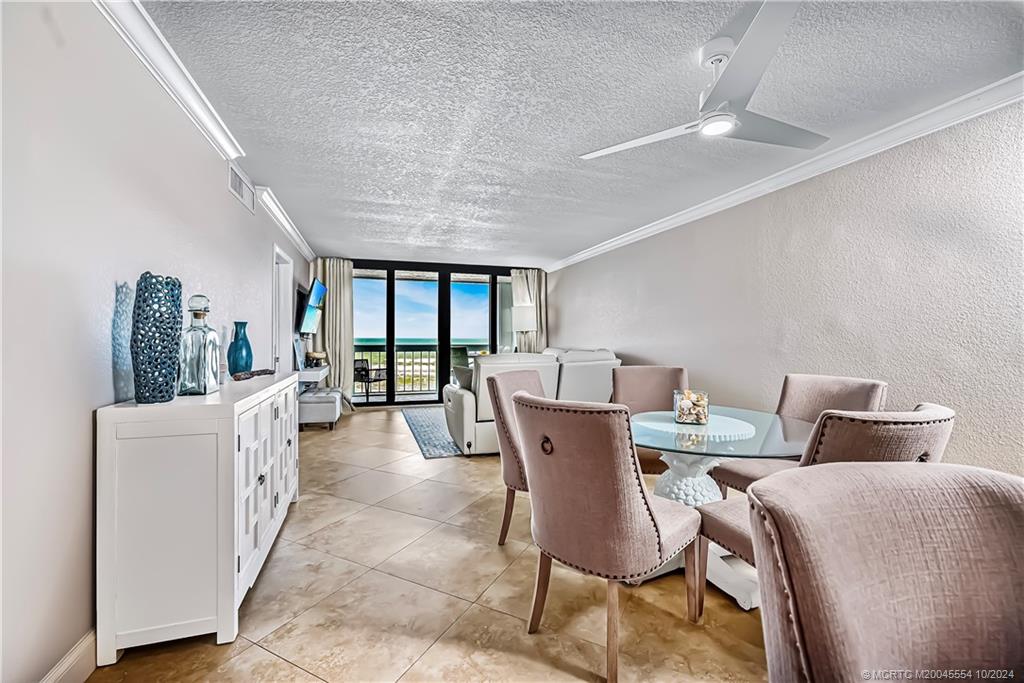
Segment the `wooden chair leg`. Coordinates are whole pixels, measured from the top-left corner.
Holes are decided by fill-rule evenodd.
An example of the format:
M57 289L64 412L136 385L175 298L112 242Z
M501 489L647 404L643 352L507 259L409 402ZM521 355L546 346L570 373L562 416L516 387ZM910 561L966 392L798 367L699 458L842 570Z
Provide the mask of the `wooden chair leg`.
M549 584L552 560L553 559L542 551L539 556L532 610L530 619L528 625L528 633L534 633L538 630L545 604Z
M606 680L610 683L617 683L618 676L619 612L619 582L608 580L607 585L607 629L606 650L607 654L606 673Z
M512 517L515 500L515 490L508 486L506 490L506 495L504 513L498 539L498 546L505 545L507 535Z
M718 483L722 497L724 500L727 496L728 488L729 488L726 484L719 482Z
M687 605L688 619L693 623L699 623L703 615L707 565L708 539L699 534L691 544L684 549L685 575L687 590Z

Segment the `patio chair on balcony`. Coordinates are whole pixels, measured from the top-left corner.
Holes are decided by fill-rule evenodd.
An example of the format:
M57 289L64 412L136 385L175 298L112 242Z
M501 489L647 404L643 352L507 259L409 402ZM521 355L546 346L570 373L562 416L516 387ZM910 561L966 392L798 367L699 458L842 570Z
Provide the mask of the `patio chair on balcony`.
M386 368L375 368L371 369L369 360L365 359L356 359L354 362L354 382L364 383L365 391L366 403L369 404L371 389L371 385L387 380L387 373Z

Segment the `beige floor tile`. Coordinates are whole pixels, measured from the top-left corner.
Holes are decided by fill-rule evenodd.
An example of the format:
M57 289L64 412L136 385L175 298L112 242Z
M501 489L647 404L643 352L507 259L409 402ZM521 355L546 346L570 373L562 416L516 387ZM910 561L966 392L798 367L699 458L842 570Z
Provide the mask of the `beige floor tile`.
M375 507L369 507L298 541L302 544L366 566L375 566L436 527L437 523L424 518Z
M290 505L286 519L280 532L280 537L289 540L297 540L365 508L366 504L314 491L306 491L301 494L298 501Z
M281 657L328 681L395 681L470 605L462 600L372 570L262 640L260 644Z
M660 681L754 681L766 679L766 664L758 610L747 613L740 611L729 598L710 586L706 598L704 624L694 626L685 618L685 583L683 574L677 572L648 582L637 588L627 589L628 597L623 610L620 634L620 675L627 680Z
M257 581L249 591L239 610L239 632L249 640L257 641L349 582L367 571L367 567L297 544L279 542L274 547L261 571Z
M503 546L498 546L493 535L442 524L377 567L382 571L470 600L476 600L484 591L527 546L517 541L509 541Z
M94 683L120 682L131 683L152 683L175 682L201 675L240 654L252 646L251 642L241 636L231 644L217 645L213 634L163 643L127 649L117 664L97 668L87 680Z
M418 478L374 470L371 470L324 487L321 491L340 497L372 505L412 486L423 480Z
M497 456L474 456L467 458L460 458L458 466L443 471L429 478L433 480L456 484L468 488L474 488L488 492L495 492L499 487L504 488L501 472L500 462Z
M348 478L367 471L368 468L356 466L339 460L323 456L313 457L305 457L300 447L299 478L300 491L316 488Z
M422 457L422 453L419 445L411 434L403 435L389 433L386 440L381 443L381 446L416 454Z
M602 645L606 642L606 609L607 581L597 577L585 575L554 562L552 568L549 590L541 623L542 630L568 635ZM537 563L539 552L536 546L530 546L487 590L479 599L478 603L522 619L528 619L531 611ZM620 606L624 605L625 593L620 600Z
M252 646L241 654L229 660L213 670L195 678L195 682L212 683L316 683L319 679L296 666L258 646Z
M440 521L444 521L482 496L479 490L460 487L456 485L427 480L416 484L378 503L378 506Z
M364 446L339 442L335 444L332 452L334 458L340 461L367 468L375 468L407 457L412 454L408 451L399 450L377 446Z
M589 642L548 632L527 634L525 621L474 604L416 663L402 678L402 682L431 681L461 682L492 681L555 681L572 680L603 681L605 654L604 648Z
M494 538L497 539L503 517L506 497L504 492L487 494L445 521L450 524L493 534ZM529 496L524 493L517 493L512 518L507 538L532 544L530 505Z
M374 424L368 425L368 429L394 435L411 436L411 432L403 416L397 419L385 420L379 420Z
M331 443L346 443L355 446L378 446L387 440L388 436L378 431L368 429L363 426L353 426L337 432L331 436Z
M457 457L428 459L417 453L395 461L377 467L378 470L424 478L428 478L450 468L457 466L459 462Z

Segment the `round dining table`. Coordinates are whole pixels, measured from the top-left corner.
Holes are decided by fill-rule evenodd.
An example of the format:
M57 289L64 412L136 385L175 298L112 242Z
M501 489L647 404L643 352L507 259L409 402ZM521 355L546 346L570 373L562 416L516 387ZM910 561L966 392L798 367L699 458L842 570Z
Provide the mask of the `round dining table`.
M694 507L722 498L719 486L707 473L727 458L768 458L791 459L800 457L813 429L813 423L768 412L713 405L709 407L708 423L704 425L677 423L673 411L638 412L631 420L634 441L637 446L660 451L662 460L668 465L668 470L658 476L653 493Z

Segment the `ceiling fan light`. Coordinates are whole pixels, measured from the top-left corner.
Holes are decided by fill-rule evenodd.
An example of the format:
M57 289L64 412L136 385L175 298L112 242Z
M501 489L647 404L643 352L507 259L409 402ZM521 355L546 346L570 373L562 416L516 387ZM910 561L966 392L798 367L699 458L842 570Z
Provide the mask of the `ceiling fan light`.
M733 130L736 126L735 118L729 115L722 114L708 117L701 122L700 131L703 135L710 136L717 136L725 134Z

